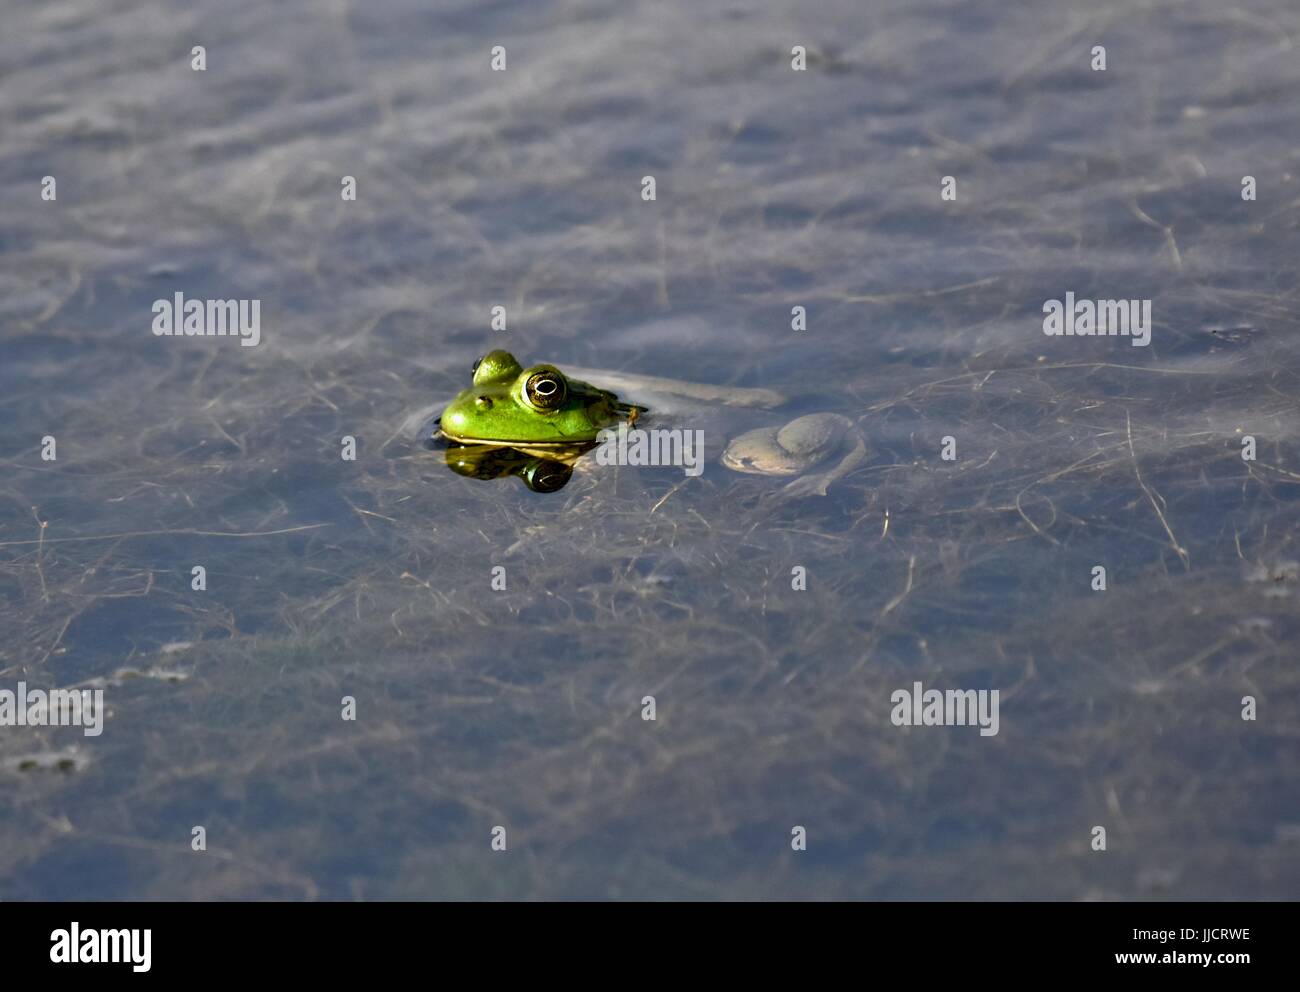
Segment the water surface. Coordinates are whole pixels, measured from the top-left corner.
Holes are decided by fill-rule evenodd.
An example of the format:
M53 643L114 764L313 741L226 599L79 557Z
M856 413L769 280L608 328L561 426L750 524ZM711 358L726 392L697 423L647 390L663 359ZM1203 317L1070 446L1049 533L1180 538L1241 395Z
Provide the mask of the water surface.
M73 729L0 728L0 898L1295 898L1300 871L1295 644L1300 476L1295 248L1300 220L1300 16L1291 4L994 2L612 3L8 2L0 44L0 623L0 688L104 686L111 715L100 738ZM775 481L710 467L696 480L672 468L582 471L558 494L461 478L399 428L411 412L453 396L482 352L500 345L533 360L782 390L793 414L832 409L861 423L872 458L822 498L774 504ZM262 344L153 336L151 304L174 295L262 300ZM1044 336L1041 305L1065 295L1152 300L1152 344ZM1000 732L892 726L890 693L913 685L1001 690ZM808 48L808 71L790 70L791 46ZM508 50L507 71L489 71L492 45ZM808 851L791 852L792 826L807 827ZM507 331L488 328L493 305L507 307ZM794 305L808 308L808 331L789 329ZM495 825L506 826L509 852L490 851ZM39 199L43 175L57 177L57 201ZM190 70L192 46L207 47L207 71ZM957 201L939 199L942 176L957 178ZM340 199L344 175L357 177L357 202ZM640 199L642 176L656 176L657 201ZM1107 47L1107 70L1089 68L1093 45Z

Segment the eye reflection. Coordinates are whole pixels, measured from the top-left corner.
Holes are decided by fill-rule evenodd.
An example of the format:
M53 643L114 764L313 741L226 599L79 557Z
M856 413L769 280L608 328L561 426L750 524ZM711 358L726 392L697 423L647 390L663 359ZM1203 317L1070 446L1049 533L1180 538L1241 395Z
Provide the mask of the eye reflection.
M574 468L573 461L545 457L511 448L486 445L462 445L452 444L445 449L446 465L456 474L480 480L490 480L514 477L520 479L527 488L534 492L547 494L559 491L571 480ZM580 452L575 449L570 455L575 460Z

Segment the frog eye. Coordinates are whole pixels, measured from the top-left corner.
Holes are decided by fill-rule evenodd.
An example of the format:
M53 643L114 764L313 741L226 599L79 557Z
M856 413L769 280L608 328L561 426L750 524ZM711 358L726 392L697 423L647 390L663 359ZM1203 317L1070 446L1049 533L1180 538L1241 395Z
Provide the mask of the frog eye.
M471 376L475 375L479 367L483 360L482 356L475 360L471 369Z
M547 369L535 373L528 378L525 387L525 393L528 400L532 405L544 410L556 410L563 404L567 395L567 386L563 376L557 370Z

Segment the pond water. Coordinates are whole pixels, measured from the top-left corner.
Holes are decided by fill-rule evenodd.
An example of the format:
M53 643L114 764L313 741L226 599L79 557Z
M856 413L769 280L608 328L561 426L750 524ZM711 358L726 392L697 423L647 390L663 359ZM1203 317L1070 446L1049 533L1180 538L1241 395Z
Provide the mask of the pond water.
M1300 890L1298 599L1300 321L1294 260L1300 228L1300 11L1284 0L1239 3L753 2L142 3L22 2L7 5L0 42L0 690L102 687L108 714L99 737L75 727L0 727L0 899L869 898L1294 898ZM727 471L584 465L558 493L461 477L403 424L466 387L474 359L497 346L536 361L781 391L781 419L826 410L852 419L870 455L822 496L777 501L781 480ZM155 300L259 299L261 342L152 334ZM1066 298L1151 300L1150 340L1045 335L1043 304ZM915 685L1000 692L999 728L894 725L892 695Z

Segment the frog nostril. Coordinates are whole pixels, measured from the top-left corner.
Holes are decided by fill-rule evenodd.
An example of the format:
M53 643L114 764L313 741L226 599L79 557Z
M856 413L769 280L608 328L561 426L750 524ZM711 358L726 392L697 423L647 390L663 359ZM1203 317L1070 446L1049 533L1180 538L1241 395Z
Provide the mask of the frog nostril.
M492 408L493 403L490 397L486 396L479 396L476 400L476 406L482 410L488 410Z

